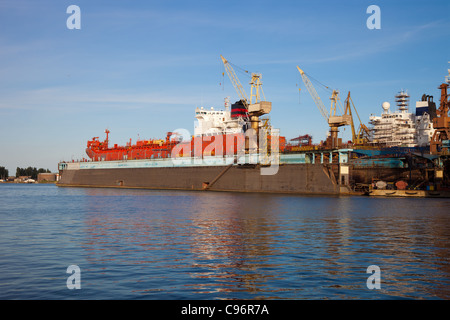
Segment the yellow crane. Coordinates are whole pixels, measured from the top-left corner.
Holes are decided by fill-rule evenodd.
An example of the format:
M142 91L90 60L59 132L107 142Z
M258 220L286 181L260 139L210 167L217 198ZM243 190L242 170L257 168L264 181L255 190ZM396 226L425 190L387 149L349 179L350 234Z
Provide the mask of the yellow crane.
M224 65L226 71L235 89L239 95L241 99L247 106L258 103L261 101L265 101L265 96L262 87L261 77L262 78L261 74L255 73L251 73L251 82L250 80L251 90L250 99L248 99L244 89L235 72L229 61L221 55L221 58ZM263 99L260 98L262 94ZM247 73L249 71L244 71Z
M220 55L226 71L234 87L244 104L248 107L249 101L241 83L240 82L234 70L228 61L221 55Z
M369 141L370 131L367 126L363 123L362 122L360 118L356 108L352 100L350 95L350 91L349 90L348 95L345 104L345 114L349 114L351 118L352 141L353 145L357 145L359 146L363 145L367 145ZM352 113L351 108L352 105L354 110L357 116L360 124L358 128L358 131L356 132Z
M331 103L330 111L328 112L308 77L306 75L304 71L297 66L298 71L299 71L303 81L323 117L326 119L328 124L330 128L330 137L331 141L329 147L334 149L339 147L338 142L338 128L342 126L349 125L351 124L351 116L345 112L343 115L336 115L336 110L337 102L339 99L339 92L336 90L332 90Z
M251 79L250 83L251 87L251 92L250 99L248 99L244 89L235 72L233 68L227 59L220 55L226 71L234 87L244 104L247 109L250 119L252 127L257 133L259 126L259 117L265 114L268 114L271 110L271 102L265 101L265 97L264 93L262 89L261 74L251 73ZM260 99L262 95L263 99Z

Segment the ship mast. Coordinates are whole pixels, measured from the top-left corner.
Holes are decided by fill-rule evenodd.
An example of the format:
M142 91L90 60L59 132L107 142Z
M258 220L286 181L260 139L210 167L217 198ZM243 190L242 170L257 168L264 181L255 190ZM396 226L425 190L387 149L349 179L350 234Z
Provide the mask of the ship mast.
M445 77L445 80L447 84L450 84L450 69L448 69L448 73L449 75ZM450 60L448 63L450 64Z
M110 132L107 128L105 131L106 135L106 139L104 143L105 143L105 149L108 149L109 145L109 134Z
M406 112L408 111L409 101L409 96L406 92L402 90L395 96L397 105L399 110L402 112Z

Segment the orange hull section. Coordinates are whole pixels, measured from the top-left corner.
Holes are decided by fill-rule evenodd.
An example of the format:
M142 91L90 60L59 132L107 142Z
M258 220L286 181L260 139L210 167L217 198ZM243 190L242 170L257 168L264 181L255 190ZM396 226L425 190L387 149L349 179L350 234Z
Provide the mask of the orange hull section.
M138 141L135 145L131 145L131 141L125 146L119 146L116 144L111 148L107 145L109 144L108 137L102 142L96 137L87 142L86 154L94 161L110 161L125 160L146 159L169 158L173 156L177 157L184 156L203 156L226 155L234 155L238 153L237 150L243 150L245 146L244 136L241 134L235 134L197 137L193 137L190 142L182 142L177 139L171 138L172 134L169 132L165 140L144 140ZM286 143L285 137L279 137L280 152L284 151ZM268 140L269 149L271 137L269 135Z

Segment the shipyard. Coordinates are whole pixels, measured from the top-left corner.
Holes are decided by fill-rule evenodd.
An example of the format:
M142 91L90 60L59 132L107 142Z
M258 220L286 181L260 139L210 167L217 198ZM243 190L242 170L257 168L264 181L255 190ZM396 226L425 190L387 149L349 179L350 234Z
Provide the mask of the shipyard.
M153 313L176 319L246 316L286 319L307 314L305 307L330 306L330 317L349 310L343 300L410 300L404 311L418 314L419 300L450 300L450 53L450 0L415 1L381 0L376 2L323 0L133 1L62 1L1 0L0 5L0 270L0 300L146 300Z
M372 114L367 125L361 120L349 91L342 106L338 90L331 90L331 107L327 109L307 74L297 66L303 82L329 127L329 135L318 144L313 144L311 135L306 134L287 140L270 122L271 102L266 100L262 86L262 74L251 73L249 98L231 63L220 55L225 70L240 99L233 103L226 96L223 109L196 107L195 112L196 123L193 136L188 132L168 132L165 139L129 141L125 146L110 145L109 138L110 129L105 130L106 138L102 142L97 136L87 142L86 153L89 159L60 163L58 186L101 187L218 191L353 195L404 197L449 197L450 145L450 120L448 112L450 106L448 90L450 73L439 87L440 99L437 106L432 95L424 93L421 100L415 103L415 110L410 111L410 98L407 92L402 90L395 96L396 108L388 102L382 103L380 116ZM351 127L352 139L345 143L339 136L339 129L345 126Z

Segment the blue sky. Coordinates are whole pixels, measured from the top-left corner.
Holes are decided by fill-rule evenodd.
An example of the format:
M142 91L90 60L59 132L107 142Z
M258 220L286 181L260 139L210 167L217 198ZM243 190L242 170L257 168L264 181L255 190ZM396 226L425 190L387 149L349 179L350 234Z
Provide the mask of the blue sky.
M261 72L266 99L272 102L271 123L289 139L309 132L317 143L325 138L328 128L305 87L296 68L297 65L320 82L339 90L343 102L349 90L363 122L367 124L370 114L380 114L382 101L388 101L394 106L394 95L403 88L412 96L410 110L425 92L439 100L438 86L443 82L450 60L450 0L414 1L282 1L220 1L168 0L162 1L0 0L0 166L6 166L13 175L16 167L44 167L56 172L58 161L85 158L86 141L97 135L103 139L105 128L109 128L111 143L125 144L129 140L164 137L167 131L184 128L193 133L194 109L198 106L222 108L225 96L234 101L239 100L220 59L221 54L234 64L251 72ZM367 7L373 3L381 8L381 30L370 30L366 27ZM70 30L66 27L67 7L74 4L81 8L81 30ZM329 108L329 93L316 85L316 90ZM248 77L238 72L245 89L249 93ZM340 131L344 139L350 139L350 127Z

